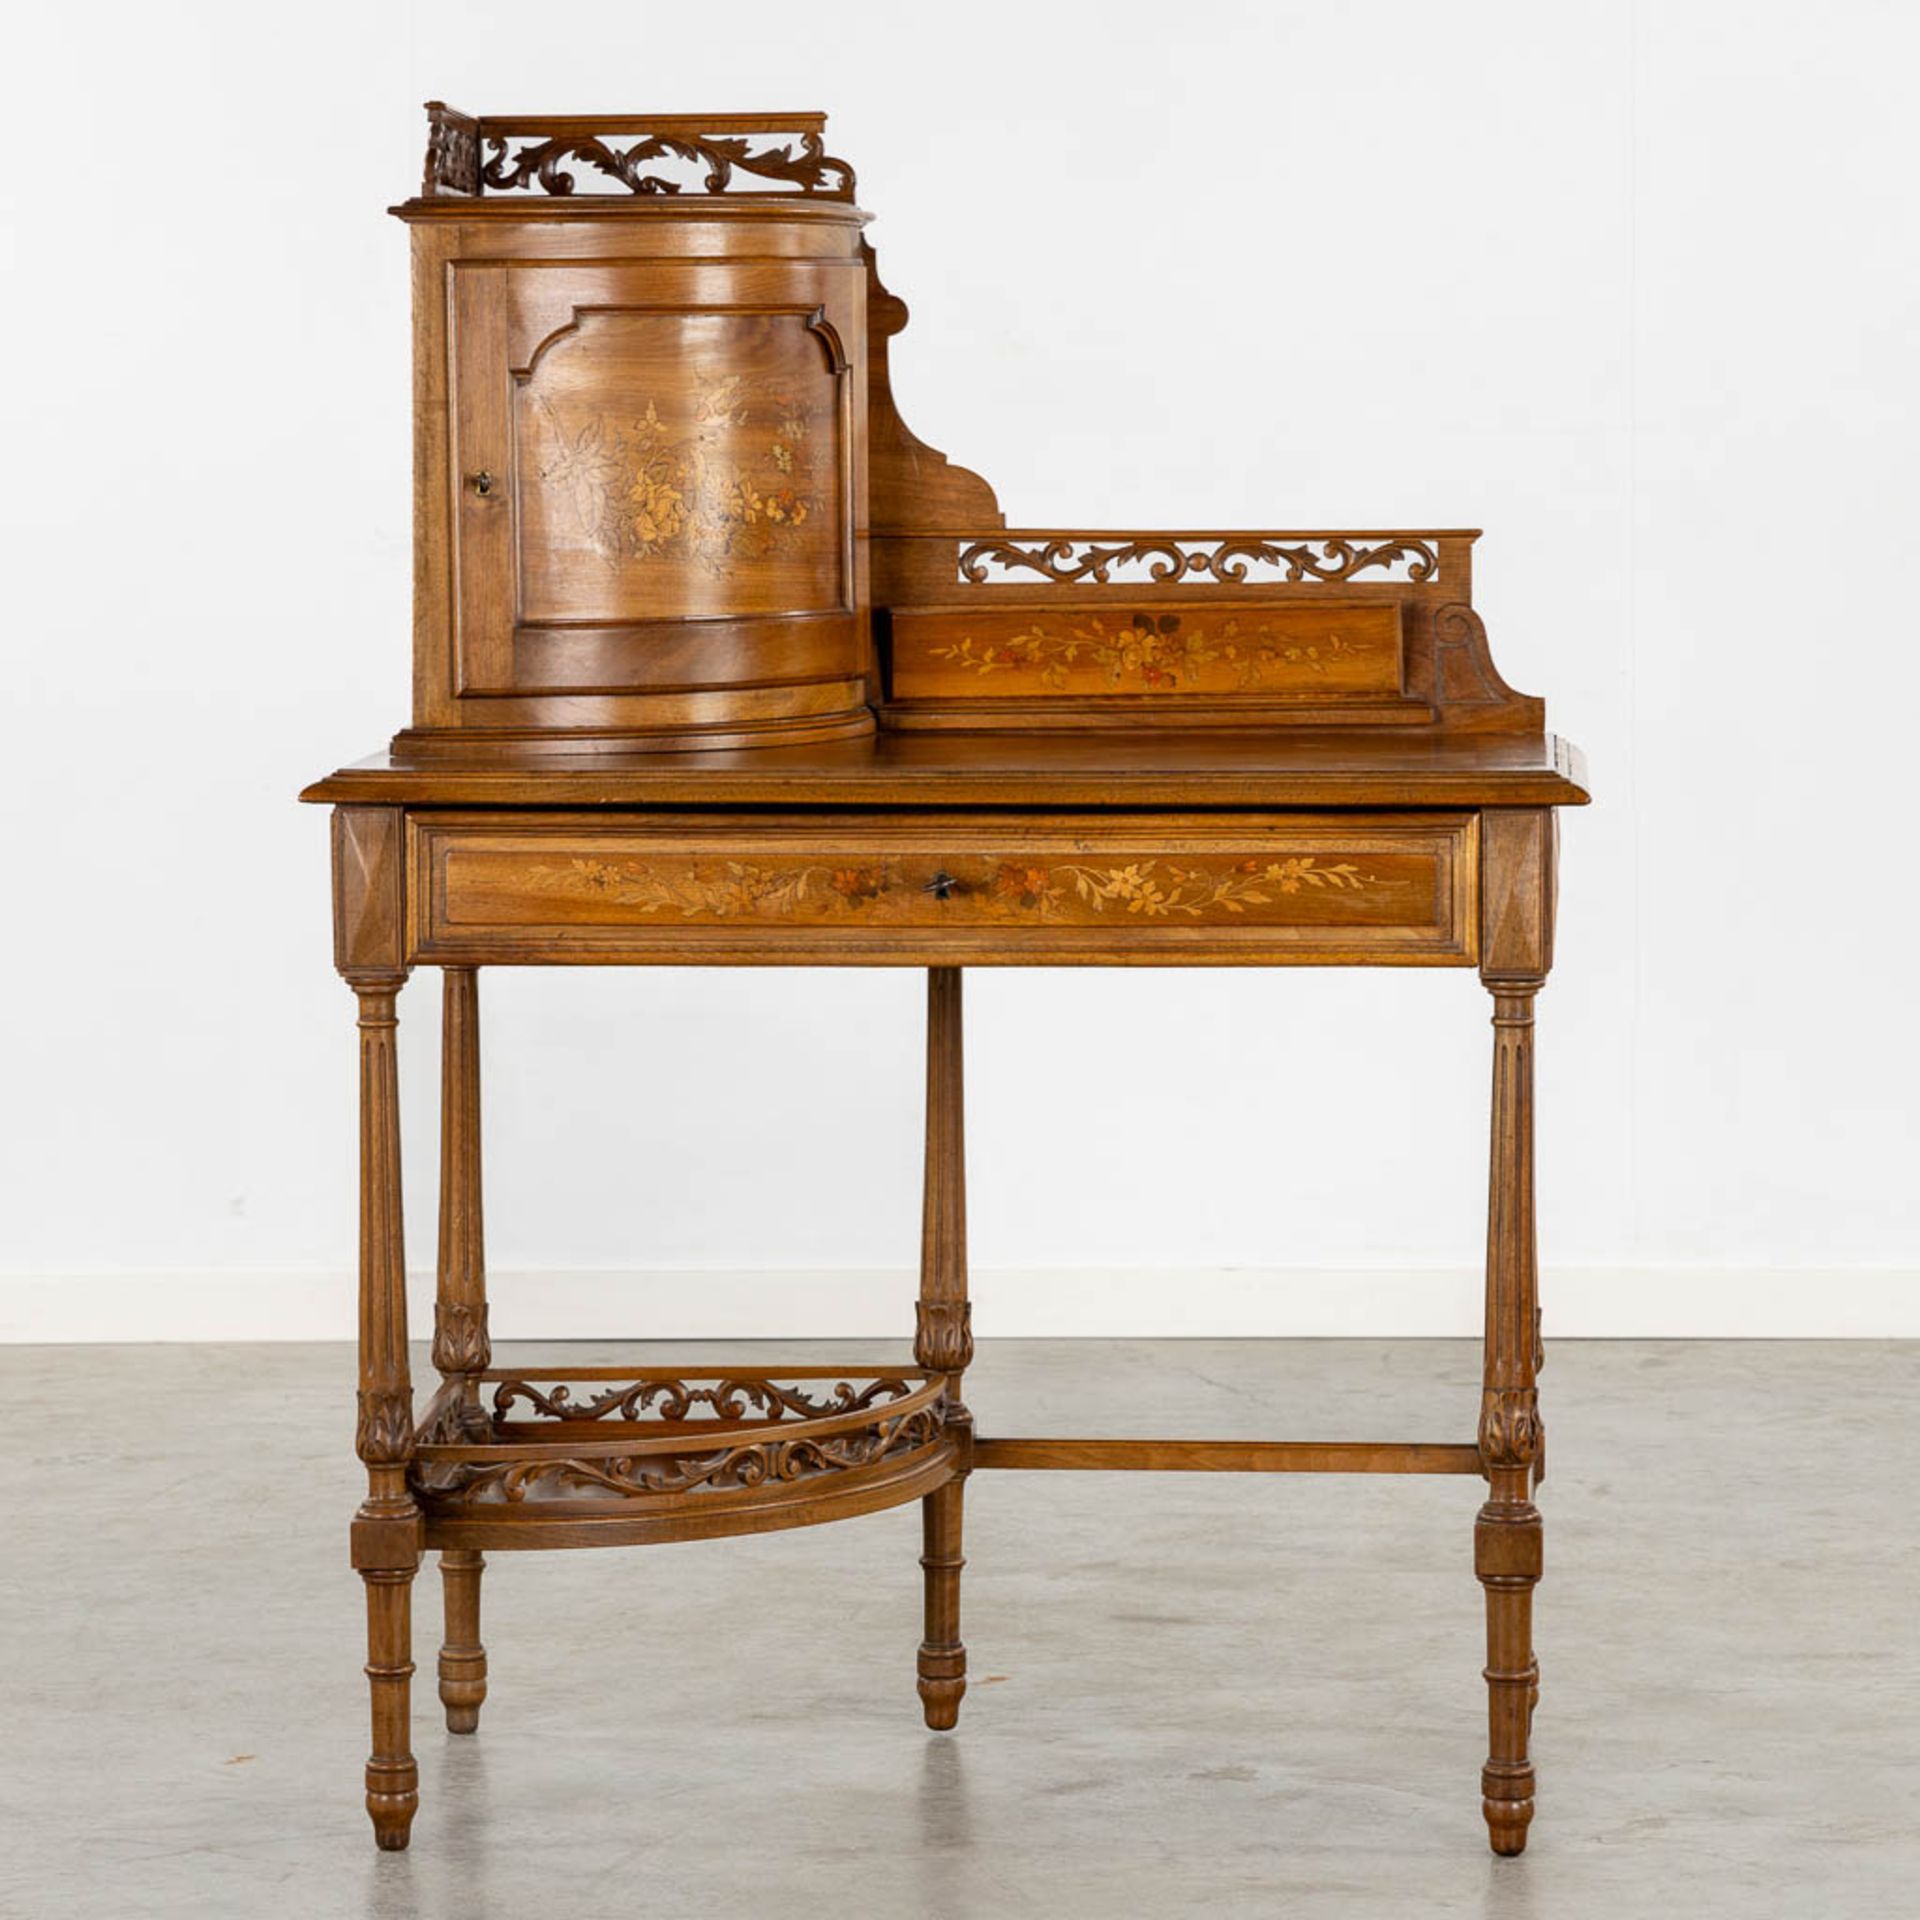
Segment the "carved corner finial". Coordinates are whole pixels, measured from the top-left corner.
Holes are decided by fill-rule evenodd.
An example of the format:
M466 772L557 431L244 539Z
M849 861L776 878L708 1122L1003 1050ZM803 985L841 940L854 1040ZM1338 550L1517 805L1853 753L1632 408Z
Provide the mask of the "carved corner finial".
M450 195L472 197L481 191L477 121L437 101L425 102L429 128L421 195L428 198Z

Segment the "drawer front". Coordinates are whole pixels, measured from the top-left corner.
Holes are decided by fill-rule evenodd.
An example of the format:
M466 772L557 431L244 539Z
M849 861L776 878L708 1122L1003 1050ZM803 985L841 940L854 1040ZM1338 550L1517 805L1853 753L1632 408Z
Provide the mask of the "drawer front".
M649 817L413 815L413 954L422 961L626 962L844 964L1470 964L1475 956L1475 829L1471 815L960 818Z

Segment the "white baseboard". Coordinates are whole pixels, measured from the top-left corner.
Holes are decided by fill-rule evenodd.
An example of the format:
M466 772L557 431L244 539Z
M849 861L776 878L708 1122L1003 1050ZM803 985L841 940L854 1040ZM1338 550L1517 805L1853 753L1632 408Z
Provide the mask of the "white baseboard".
M974 1325L978 1337L1466 1337L1479 1331L1481 1282L1470 1270L1000 1270L973 1275ZM688 1271L501 1273L490 1280L495 1339L905 1339L912 1331L913 1276L902 1269L845 1272ZM1904 1270L1549 1269L1542 1286L1549 1338L1920 1338L1920 1272ZM0 1343L305 1340L351 1340L356 1326L353 1284L345 1273L176 1273L0 1275ZM432 1276L415 1274L409 1283L413 1328L421 1338L431 1329Z

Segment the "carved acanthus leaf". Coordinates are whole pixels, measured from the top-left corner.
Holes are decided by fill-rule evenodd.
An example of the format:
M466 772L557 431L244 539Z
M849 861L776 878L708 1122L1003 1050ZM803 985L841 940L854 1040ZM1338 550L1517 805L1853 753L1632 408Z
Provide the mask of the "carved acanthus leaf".
M1535 1388L1493 1388L1484 1391L1478 1438L1483 1466L1489 1469L1512 1469L1530 1466L1539 1458L1543 1438Z
M435 1328L432 1349L433 1364L443 1374L479 1373L491 1364L491 1355L486 1303L437 1301L435 1307Z
M360 1390L357 1403L356 1452L368 1466L405 1464L411 1454L413 1438L413 1412L410 1392L390 1389Z
M970 1326L971 1301L930 1301L922 1299L916 1303L915 1358L919 1364L930 1369L952 1372L962 1371L972 1363L973 1347Z

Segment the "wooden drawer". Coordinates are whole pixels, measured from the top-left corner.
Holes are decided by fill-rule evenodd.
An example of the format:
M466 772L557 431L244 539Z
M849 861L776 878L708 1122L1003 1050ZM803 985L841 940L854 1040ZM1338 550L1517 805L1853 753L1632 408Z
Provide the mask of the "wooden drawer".
M1475 831L1473 815L981 816L608 815L490 815L461 812L411 815L411 952L419 961L863 964L1471 964L1476 954Z

